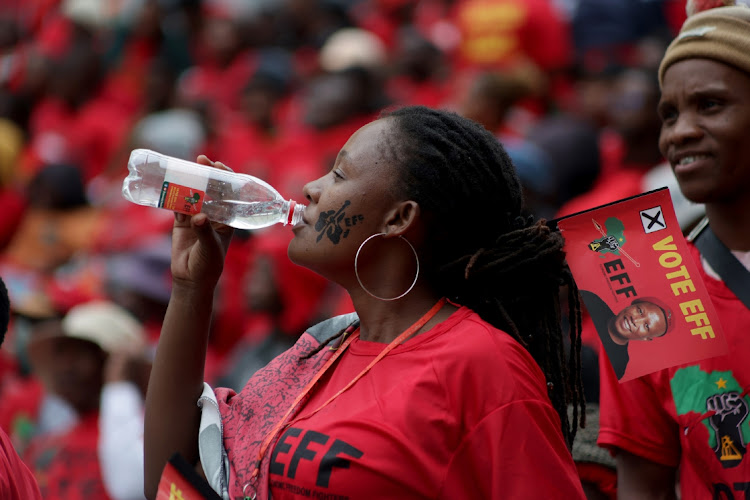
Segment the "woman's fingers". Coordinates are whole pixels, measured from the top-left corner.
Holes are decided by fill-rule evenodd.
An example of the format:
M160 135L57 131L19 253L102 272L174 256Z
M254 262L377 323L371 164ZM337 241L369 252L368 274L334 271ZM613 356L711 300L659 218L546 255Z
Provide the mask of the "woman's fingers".
M199 240L209 248L214 245L219 244L223 253L227 253L225 252L233 233L233 229L229 226L219 223L211 223L205 214L200 213L192 216L191 223Z
M233 170L221 162L217 161L215 162L211 160L205 155L199 155L197 158L197 163L207 166L209 166L232 172Z
M198 213L192 217L192 224L196 227L202 228L208 223L208 219L206 215L202 213Z
M210 223L205 214L200 213L193 216L192 215L191 224L195 232L197 237L208 250L216 246L216 240Z

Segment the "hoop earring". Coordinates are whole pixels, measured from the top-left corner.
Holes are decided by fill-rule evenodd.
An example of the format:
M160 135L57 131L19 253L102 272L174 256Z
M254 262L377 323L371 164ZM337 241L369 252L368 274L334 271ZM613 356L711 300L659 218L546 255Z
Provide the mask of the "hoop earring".
M358 272L358 259L361 251L365 244L372 239L378 236L384 236L388 233L377 233L372 235L363 241L359 247L355 257L354 265L356 277L361 288L369 295L374 298L384 301L392 301L397 300L407 295L413 288L418 280L420 267L418 255L414 247L407 239L400 235L399 238L406 242L414 254L416 262L416 274L413 281L407 290L398 296L390 298L379 297L368 290L363 284Z

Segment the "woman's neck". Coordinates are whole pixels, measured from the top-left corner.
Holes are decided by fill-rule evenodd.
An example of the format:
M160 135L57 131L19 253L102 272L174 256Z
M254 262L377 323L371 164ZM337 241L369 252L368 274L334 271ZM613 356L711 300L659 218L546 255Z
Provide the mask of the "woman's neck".
M410 294L403 298L395 301L383 301L370 297L365 294L352 294L352 300L360 320L360 339L367 341L385 343L389 343L423 317L441 298L433 295L421 293L415 289ZM447 302L427 323L415 332L415 335L425 332L446 319L458 308Z

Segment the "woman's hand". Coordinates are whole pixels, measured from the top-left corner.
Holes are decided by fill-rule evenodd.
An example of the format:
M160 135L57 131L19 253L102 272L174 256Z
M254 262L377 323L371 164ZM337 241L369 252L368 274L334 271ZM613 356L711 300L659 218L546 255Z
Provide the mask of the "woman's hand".
M223 269L224 261L234 229L226 225L209 221L205 214L200 213L191 217L185 214L175 213L175 219L172 236L172 247L171 270L174 285L190 288L208 288L213 289L218 281ZM204 165L231 171L228 167L219 162L212 162L206 156L202 155L197 158L198 163Z
M172 254L171 267L173 282L171 298L165 314L153 364L143 366L145 375L150 371L146 396L144 436L144 473L146 498L155 498L164 466L175 452L180 453L189 463L196 463L199 458L197 438L201 414L196 404L203 390L204 368L211 322L214 290L223 270L224 261L234 229L226 225L210 222L204 213L191 216L176 213L172 236ZM203 165L228 170L223 164L212 162L204 156L199 156L197 162Z

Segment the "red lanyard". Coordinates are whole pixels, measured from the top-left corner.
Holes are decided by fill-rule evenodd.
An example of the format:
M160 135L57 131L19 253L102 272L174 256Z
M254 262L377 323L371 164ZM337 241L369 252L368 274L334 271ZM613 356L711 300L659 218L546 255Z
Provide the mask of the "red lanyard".
M284 422L298 404L310 391L317 382L343 353L355 337L359 335L359 328L350 336L344 342L307 385L297 397L285 414L266 436L260 448L255 468L249 480L254 481L259 475L261 463L273 439L283 427L288 427L297 422L300 417L286 424ZM390 343L355 377L343 388L336 393L310 414L304 416L304 418L312 417L344 392L350 388L372 368L378 362L397 346L409 338L433 318L446 302L446 298L441 298L428 312Z

